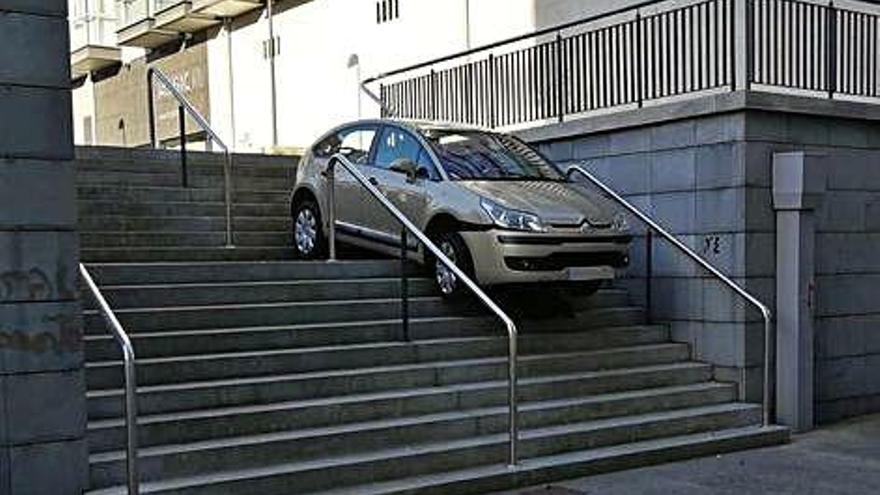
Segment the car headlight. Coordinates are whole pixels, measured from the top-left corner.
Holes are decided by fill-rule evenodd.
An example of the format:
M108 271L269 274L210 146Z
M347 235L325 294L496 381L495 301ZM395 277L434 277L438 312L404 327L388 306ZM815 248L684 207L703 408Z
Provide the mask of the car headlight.
M629 231L629 224L626 215L622 213L617 213L612 220L611 227L618 231Z
M507 208L487 199L481 199L481 206L497 226L502 228L526 231L541 232L546 230L541 220L537 215Z

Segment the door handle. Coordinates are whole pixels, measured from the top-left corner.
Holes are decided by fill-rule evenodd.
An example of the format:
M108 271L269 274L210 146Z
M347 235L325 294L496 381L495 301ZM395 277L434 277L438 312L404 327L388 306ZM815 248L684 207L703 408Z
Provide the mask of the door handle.
M379 181L374 177L369 177L368 181L374 186L379 186Z

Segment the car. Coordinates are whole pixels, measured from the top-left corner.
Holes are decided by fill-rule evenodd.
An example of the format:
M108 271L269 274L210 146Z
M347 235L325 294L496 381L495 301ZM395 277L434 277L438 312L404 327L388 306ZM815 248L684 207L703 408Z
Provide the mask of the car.
M603 281L615 278L616 269L627 266L631 237L625 216L615 212L606 198L584 184L570 180L558 166L515 136L483 129L424 122L389 119L362 120L340 126L324 134L303 154L291 198L293 248L298 259L321 259L327 254L329 184L327 168L334 156L341 153L460 268L482 286L551 284L593 292ZM343 167L337 166L334 174L336 213L336 237L339 241L389 255L399 255L402 249L401 224ZM467 291L463 283L410 235L406 247L409 257L427 266L443 296L456 297Z

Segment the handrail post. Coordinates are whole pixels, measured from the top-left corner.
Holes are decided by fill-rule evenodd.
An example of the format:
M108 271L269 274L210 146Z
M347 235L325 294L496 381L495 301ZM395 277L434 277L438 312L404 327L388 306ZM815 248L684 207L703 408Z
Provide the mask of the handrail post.
M187 148L186 125L185 111L183 105L178 105L178 119L180 144L181 164L181 183L183 188L188 188L187 158Z
M335 227L336 221L335 179L335 160L331 158L328 163L326 171L327 187L327 197L328 204L327 208L328 214L327 222L328 228L328 252L330 261L337 261L336 240L336 231Z
M158 147L157 135L155 118L154 97L154 68L149 68L147 72L147 88L148 96L147 100L148 106L148 125L151 147L156 148Z
M401 294L401 306L402 330L403 340L410 341L409 322L409 288L407 268L408 240L407 229L402 227L400 236L401 248L401 284L400 288Z
M227 149L225 150L224 171L224 187L226 218L226 242L227 248L234 248L233 206L233 193L232 195L233 183L232 177L233 171L233 160L232 153Z
M653 230L649 227L646 232L645 247L645 257L646 271L645 275L646 305L648 323L651 323L651 318L653 303L652 291L653 273Z
M766 305L707 261L628 201L581 166L575 164L568 167L566 174L569 178L576 172L585 178L641 221L693 261L699 265L761 312L764 320L765 348L763 382L763 422L765 426L769 425L773 422L772 397L773 393L772 386L772 356L773 340L772 313Z

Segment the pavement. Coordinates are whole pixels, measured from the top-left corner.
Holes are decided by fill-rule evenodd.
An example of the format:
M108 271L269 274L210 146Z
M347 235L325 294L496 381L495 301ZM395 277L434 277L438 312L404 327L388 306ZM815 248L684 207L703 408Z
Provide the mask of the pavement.
M849 495L880 494L880 414L859 418L799 435L794 435L790 444L618 472L500 493L495 495L663 495L686 494L731 495L771 494L826 495Z

